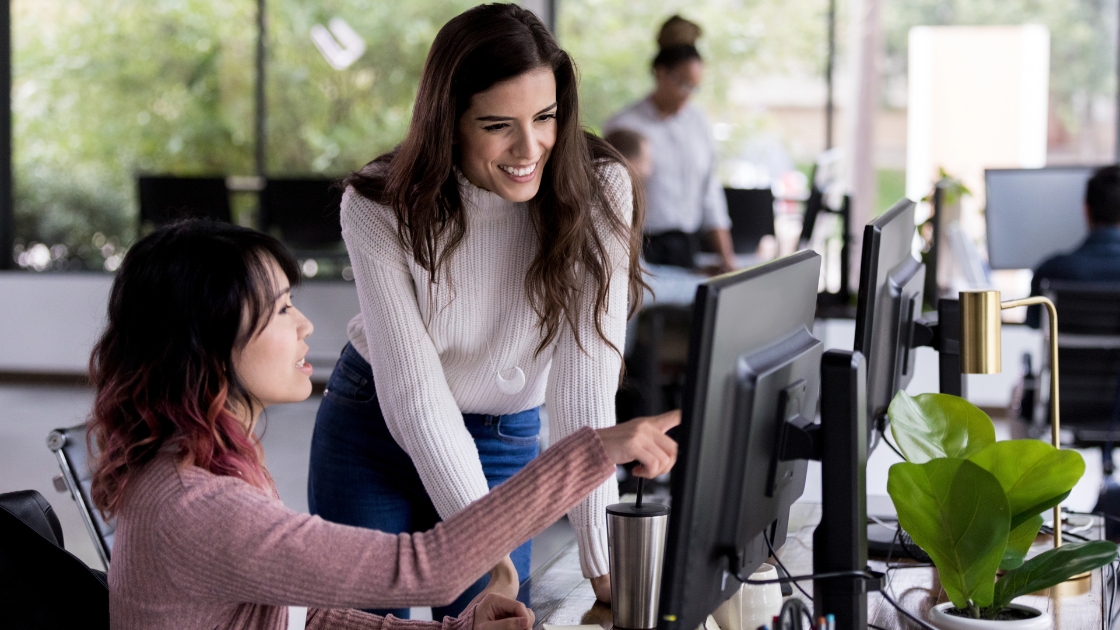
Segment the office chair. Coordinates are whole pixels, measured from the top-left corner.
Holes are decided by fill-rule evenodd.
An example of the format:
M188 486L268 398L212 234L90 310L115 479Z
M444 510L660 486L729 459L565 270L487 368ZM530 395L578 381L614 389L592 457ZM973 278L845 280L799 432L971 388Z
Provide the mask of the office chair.
M62 491L68 491L76 504L96 549L106 569L109 565L115 527L115 523L105 521L99 511L94 507L91 496L91 472L89 466L90 454L87 449L86 431L87 427L83 424L71 428L57 429L49 434L47 441L48 446L56 455L62 472L61 477L64 486L60 487L56 480L56 488Z
M139 196L141 225L148 224L157 227L184 218L206 218L229 223L232 219L229 193L224 177L183 177L167 175L142 175L137 177Z
M1053 301L1059 314L1058 355L1060 370L1060 407L1063 431L1072 434L1072 446L1102 448L1102 467L1105 481L1095 510L1120 516L1120 487L1111 477L1115 469L1112 457L1113 446L1120 441L1120 283L1087 283L1042 281L1042 293ZM1046 382L1049 371L1048 359L1044 359L1040 379L1025 373L1023 392L1025 401L1034 402L1021 405L1021 415L1030 422L1032 434L1049 433L1049 412L1048 389L1037 384ZM1120 528L1109 522L1109 538L1120 536Z
M334 247L342 242L340 219L340 206L342 190L334 186L334 180L325 178L279 179L268 178L261 193L260 214L262 230L269 231L272 227L279 230L281 240L295 247L305 249L321 249Z
M774 210L774 196L771 188L747 189L724 188L731 225L730 232L735 253L744 254L756 252L762 237L775 234Z
M33 489L0 495L0 606L3 610L1 626L9 628L109 628L108 588L104 573L91 569L62 547L62 530L49 502Z

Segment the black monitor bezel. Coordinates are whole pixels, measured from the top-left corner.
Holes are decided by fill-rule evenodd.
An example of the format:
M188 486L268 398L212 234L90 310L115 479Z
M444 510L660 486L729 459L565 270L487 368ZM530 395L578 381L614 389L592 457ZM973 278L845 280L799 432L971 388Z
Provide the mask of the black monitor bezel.
M879 355L872 346L877 339L890 337L893 347L891 373L892 384L886 389L896 391L905 387L913 376L913 371L902 374L899 358L912 366L914 357L912 349L913 320L921 315L921 297L924 293L924 265L910 254L898 261L884 261L881 243L884 230L908 212L911 218L909 224L916 230L913 214L916 209L916 202L904 197L864 227L853 349L862 354L867 362L868 394L868 431L885 430L886 405L872 399L871 379L879 374L874 365ZM907 331L901 330L904 323L892 321L891 334L877 333L875 322L880 296L912 285L919 273L917 313L913 313ZM889 270L882 283L878 282L880 269L885 262ZM903 282L898 282L896 276L899 270L909 271ZM893 319L901 313L891 312ZM892 299L906 297L890 295Z

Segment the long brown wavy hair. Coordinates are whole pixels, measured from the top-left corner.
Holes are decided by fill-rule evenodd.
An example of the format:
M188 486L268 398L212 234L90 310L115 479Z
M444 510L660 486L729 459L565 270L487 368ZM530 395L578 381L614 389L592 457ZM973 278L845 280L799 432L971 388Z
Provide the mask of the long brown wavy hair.
M256 435L232 412L235 405L252 410L260 406L240 380L232 356L269 322L275 298L270 262L275 259L293 287L300 279L296 261L275 238L246 228L208 221L190 221L158 229L131 246L114 280L109 301L107 327L94 348L89 364L96 393L87 436L99 451L92 467L92 500L107 518L119 511L125 492L138 470L168 444L186 462L218 475L236 476L267 492L272 488Z
M627 226L609 200L597 170L607 162L626 163L610 145L580 127L576 68L535 14L514 4L486 4L471 9L450 20L436 36L426 60L408 133L402 143L392 152L378 158L342 182L373 201L392 207L396 214L399 240L436 284L448 259L465 236L466 224L454 166L458 163L457 127L473 96L503 81L545 67L554 71L557 93L557 138L543 172L540 190L528 204L539 247L527 274L526 289L544 334L536 353L540 353L556 338L562 321L567 320L582 348L578 332L587 283L590 279L597 333L608 342L602 328L612 268L607 245L596 226L607 225L607 238L616 238L628 248L629 315L639 309L645 286L639 260L644 199L637 177L629 168L634 207L631 224Z

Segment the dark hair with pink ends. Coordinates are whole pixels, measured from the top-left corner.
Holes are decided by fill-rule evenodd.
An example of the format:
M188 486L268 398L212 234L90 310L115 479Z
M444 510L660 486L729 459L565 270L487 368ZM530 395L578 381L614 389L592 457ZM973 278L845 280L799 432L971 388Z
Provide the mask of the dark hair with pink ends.
M266 491L272 485L264 468L258 440L232 410L238 405L253 410L258 404L239 381L232 356L269 322L276 296L270 261L276 261L293 287L300 281L297 262L275 238L246 228L208 221L186 221L155 230L131 247L117 273L110 295L107 326L92 352L90 370L97 391L88 436L99 452L93 465L92 499L106 517L118 512L131 477L166 446L174 450L182 461L219 475L237 476Z

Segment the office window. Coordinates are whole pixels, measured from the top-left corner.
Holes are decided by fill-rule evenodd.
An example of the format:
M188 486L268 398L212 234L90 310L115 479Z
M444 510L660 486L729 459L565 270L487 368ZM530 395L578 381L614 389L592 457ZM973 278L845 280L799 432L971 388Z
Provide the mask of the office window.
M270 62L268 73L268 171L274 174L313 174L342 175L359 167L398 144L406 131L424 59L434 37L446 21L479 2L468 0L411 0L407 2L368 0L269 0ZM366 51L355 59L350 53L359 42L348 39L356 34ZM310 35L315 29L317 38L329 39L324 53ZM330 48L332 40L339 50Z
M123 249L135 238L137 209L134 175L143 172L171 172L180 174L245 173L252 166L251 107L254 6L249 2L212 2L205 0L15 0L12 4L13 62L13 143L16 262L25 269L115 269Z
M254 174L257 4L254 0L13 0L13 144L16 245L12 254L19 266L31 270L115 270L126 248L138 236L137 173L188 175L250 175ZM451 17L476 3L440 0L386 2L379 0L268 0L267 167L271 174L343 175L397 144L406 130L422 64L434 34ZM255 200L244 194L234 196L234 214L242 223L251 223ZM326 31L341 51L320 52L311 31ZM347 60L347 28L360 38L365 49L359 57Z

